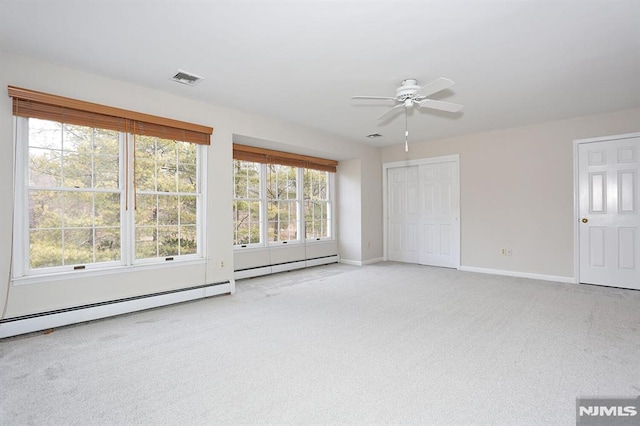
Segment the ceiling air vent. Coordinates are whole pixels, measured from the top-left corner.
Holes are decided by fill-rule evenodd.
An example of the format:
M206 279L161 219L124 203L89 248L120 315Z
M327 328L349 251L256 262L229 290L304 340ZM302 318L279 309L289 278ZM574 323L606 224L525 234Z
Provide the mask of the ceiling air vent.
M178 70L178 71L172 78L174 81L191 86L195 85L203 79L203 78L192 73L187 72L182 70Z

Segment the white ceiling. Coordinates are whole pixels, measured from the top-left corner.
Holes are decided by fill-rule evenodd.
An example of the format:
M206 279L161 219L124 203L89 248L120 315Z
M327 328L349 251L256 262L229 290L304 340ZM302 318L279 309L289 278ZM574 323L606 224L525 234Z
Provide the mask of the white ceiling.
M412 77L424 84L440 76L455 80L455 86L433 97L465 105L462 113L452 114L423 110L409 114L410 140L426 140L617 110L640 106L640 0L383 0L170 0L0 0L0 50L37 57L51 62L164 91L316 128L358 141L382 146L404 142L404 115L380 122L375 119L391 105L384 102L350 100L353 95L393 96L401 80ZM203 76L205 80L193 88L170 81L178 68ZM373 132L384 136L373 141L364 137Z

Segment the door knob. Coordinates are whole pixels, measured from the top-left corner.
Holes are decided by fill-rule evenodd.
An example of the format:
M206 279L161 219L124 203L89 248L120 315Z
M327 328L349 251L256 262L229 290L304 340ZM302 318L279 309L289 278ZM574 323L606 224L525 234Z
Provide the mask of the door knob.
M588 221L588 219L586 218L582 218L582 223L587 223Z

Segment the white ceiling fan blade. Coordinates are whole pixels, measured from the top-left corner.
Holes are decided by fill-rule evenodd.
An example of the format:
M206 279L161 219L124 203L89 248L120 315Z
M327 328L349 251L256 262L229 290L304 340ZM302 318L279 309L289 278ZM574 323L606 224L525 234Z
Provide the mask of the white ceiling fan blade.
M395 100L395 98L394 97L390 97L372 96L354 96L350 98L353 99L363 99L382 100Z
M392 112L397 110L399 108L404 107L404 104L399 104L395 106L386 111L386 112L377 118L379 120L383 118Z
M433 94L448 88L454 85L454 83L452 80L445 78L441 77L424 86L416 92L416 96L429 96Z
M424 107L439 110L456 113L460 111L463 107L463 105L447 102L436 100L429 99L425 99L425 100L417 102L420 107Z

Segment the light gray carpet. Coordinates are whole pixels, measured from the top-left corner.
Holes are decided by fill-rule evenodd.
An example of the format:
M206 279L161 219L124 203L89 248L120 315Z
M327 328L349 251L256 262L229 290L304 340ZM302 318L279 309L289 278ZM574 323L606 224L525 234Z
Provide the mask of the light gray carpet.
M247 424L252 423L341 424L575 424L575 397L580 396L635 396L640 394L640 292L485 275L414 265L383 263L362 267L331 265L237 282L237 295L219 297L58 329L49 335L37 334L0 340L0 425L37 424Z

